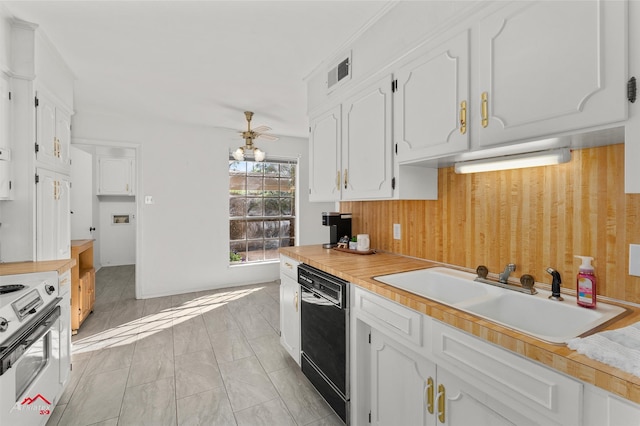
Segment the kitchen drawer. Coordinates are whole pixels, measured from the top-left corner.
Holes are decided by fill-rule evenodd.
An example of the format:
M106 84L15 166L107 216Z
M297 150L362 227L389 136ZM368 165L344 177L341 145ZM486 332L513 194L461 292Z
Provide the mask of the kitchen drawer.
M423 347L423 315L411 309L398 304L380 296L360 288L356 287L354 293L354 308L358 311L358 315L365 318L367 322L379 329L388 331L393 336L418 347Z
M289 257L280 254L280 273L290 277L297 282L297 267L301 262L295 260Z
M461 373L466 372L465 379L486 393L498 396L505 401L509 400L514 408L520 403L523 410L531 409L560 424L575 424L577 419L581 419L581 412L583 393L583 385L579 382L511 352L483 341L438 321L432 321L432 351L439 364Z

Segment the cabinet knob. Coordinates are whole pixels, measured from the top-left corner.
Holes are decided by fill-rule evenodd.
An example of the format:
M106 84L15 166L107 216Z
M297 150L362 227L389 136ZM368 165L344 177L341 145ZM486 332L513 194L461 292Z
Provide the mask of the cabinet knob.
M89 230L91 232L95 231L97 229L94 227L90 227Z

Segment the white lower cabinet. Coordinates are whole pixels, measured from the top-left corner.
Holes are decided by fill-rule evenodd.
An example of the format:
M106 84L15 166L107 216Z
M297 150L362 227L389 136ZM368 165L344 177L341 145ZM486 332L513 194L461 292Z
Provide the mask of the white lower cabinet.
M640 426L640 405L620 398L608 392L589 384L585 386L585 393L584 408L585 412L583 426Z
M493 425L560 425L581 424L582 383L474 337L389 300L359 288L353 288L351 309L352 351L351 376L352 424L357 425Z
M280 278L281 282L280 287L280 343L296 362L300 366L300 286L297 281L297 266L299 262L285 256L281 256Z

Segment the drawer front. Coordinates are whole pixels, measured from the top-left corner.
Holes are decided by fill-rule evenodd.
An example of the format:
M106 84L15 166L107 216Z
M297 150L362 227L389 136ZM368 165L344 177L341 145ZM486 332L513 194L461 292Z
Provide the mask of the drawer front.
M470 373L468 375L480 389L487 393L503 392L505 398L510 398L561 424L574 424L580 417L582 403L583 385L577 381L517 355L507 350L493 345L451 327L438 321L433 321L432 328L433 353L438 359L438 363Z
M72 271L68 270L58 276L58 295L63 295L69 292L71 287L71 272Z
M280 271L281 275L285 275L288 276L297 282L298 277L297 276L297 267L300 263L300 262L286 256L282 255L280 257Z
M423 346L422 330L423 324L423 315L417 312L377 295L357 287L354 292L355 298L354 308L357 309L359 315L364 317L374 325L390 332L392 335L419 347Z

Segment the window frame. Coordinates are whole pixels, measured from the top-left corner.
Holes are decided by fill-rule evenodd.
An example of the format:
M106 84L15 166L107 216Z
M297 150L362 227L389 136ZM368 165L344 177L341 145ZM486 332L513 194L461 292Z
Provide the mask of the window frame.
M262 162L258 162L247 159L239 162L229 155L228 172L229 179L228 206L229 233L228 240L230 266L245 265L257 265L278 262L279 258L278 247L291 246L297 244L298 237L299 185L299 158L270 158ZM268 202L275 200L280 214L270 214L266 210ZM282 200L290 199L289 208L289 214L282 214ZM273 164L278 164L278 173L273 175L269 174L265 168ZM279 165L291 165L292 169L288 176L283 174ZM266 179L271 179L271 184L278 180L278 188L269 190L266 186ZM233 179L238 175L243 177L244 184L241 189L237 182L234 187ZM254 208L258 204L262 210L256 214L250 214L250 208ZM232 168L233 163L245 165L239 167L240 171L234 174ZM281 183L289 178L289 186L284 191ZM232 215L235 208L243 211L243 215ZM258 164L263 169L259 172L252 172ZM234 228L234 223L243 223L240 228ZM232 191L238 191L243 193L235 197ZM259 190L256 185L257 177L261 182ZM268 229L269 224L274 222L278 224ZM260 249L251 249L259 246L263 247ZM238 236L242 234L242 238L233 238ZM291 197L286 196L289 192ZM256 226L251 223L260 224ZM238 202L233 200L243 200Z

